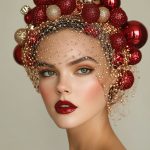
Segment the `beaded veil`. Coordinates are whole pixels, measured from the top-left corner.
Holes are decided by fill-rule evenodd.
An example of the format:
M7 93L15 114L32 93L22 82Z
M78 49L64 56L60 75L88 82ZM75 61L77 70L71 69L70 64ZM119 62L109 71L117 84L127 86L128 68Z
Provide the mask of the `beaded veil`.
M142 55L140 49L146 43L147 39L147 31L144 25L138 21L133 20L129 21L127 15L123 9L121 8L121 4L120 0L34 0L35 6L33 9L26 5L21 8L21 12L24 16L24 19L28 27L18 29L15 33L15 39L18 44L14 50L14 57L17 63L21 65L26 69L27 73L32 81L35 88L38 89L39 79L39 75L37 71L36 54L37 56L37 48L40 42L47 37L47 35L57 32L62 29L69 28L86 34L95 38L99 39L107 60L110 68L116 73L117 71L117 79L115 83L111 86L109 92L107 96L110 103L112 104L116 102L115 99L116 95L120 92L122 93L132 87L134 80L134 74L132 70L133 66L140 62Z

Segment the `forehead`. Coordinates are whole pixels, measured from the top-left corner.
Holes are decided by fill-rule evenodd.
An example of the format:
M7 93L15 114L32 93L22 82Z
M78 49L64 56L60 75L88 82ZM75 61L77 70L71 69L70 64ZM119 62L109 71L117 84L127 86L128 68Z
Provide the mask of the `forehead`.
M100 57L102 57L103 53L100 42L99 40L88 35L87 35L84 33L70 29L64 29L52 34L50 34L41 41L37 49L38 50L37 55L37 59L43 61L57 63L61 63L71 60L77 59L82 56L91 56L97 59Z

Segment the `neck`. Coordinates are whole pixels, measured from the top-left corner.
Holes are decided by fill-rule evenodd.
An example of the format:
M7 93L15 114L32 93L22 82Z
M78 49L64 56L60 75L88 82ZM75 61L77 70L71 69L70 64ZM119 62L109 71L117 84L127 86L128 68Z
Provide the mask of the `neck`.
M82 150L84 149L89 150L93 149L96 150L104 147L106 143L107 146L110 136L114 136L114 133L110 125L110 124L109 120L108 115L106 110L104 113L98 114L91 119L86 122L83 124L77 127L69 129L67 129L67 132L69 144L70 150Z

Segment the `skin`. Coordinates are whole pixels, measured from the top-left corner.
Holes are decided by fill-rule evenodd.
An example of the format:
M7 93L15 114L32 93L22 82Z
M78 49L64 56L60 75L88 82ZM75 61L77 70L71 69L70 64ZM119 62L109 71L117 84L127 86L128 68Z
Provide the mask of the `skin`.
M111 127L108 117L107 105L106 104L107 99L104 94L108 92L109 87L113 80L110 75L110 72L107 68L107 62L104 56L103 51L98 40L83 33L79 33L70 29L65 29L50 35L41 42L38 48L37 60L41 63L46 63L47 65L43 66L39 66L38 69L40 74L39 91L42 97L47 110L49 114L58 127L66 129L67 137L68 135L69 149L72 150L115 150L113 149L121 150L125 149L115 134ZM56 112L55 107L55 103L61 99L61 100L65 99L70 101L78 107L75 111L69 114L65 115L60 114ZM90 56L98 62L95 62L90 60L86 60L76 64L72 65L68 65L68 63L84 56ZM51 68L49 64L55 65L55 68ZM87 68L94 70L93 71L82 69Z

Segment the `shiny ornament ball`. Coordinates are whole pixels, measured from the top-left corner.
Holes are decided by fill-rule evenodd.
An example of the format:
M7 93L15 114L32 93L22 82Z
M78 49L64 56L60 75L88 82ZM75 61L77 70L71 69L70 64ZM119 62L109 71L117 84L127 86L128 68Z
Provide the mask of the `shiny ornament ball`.
M89 23L93 23L97 21L98 20L100 15L100 11L97 5L95 4L84 4L82 11L82 17L84 20L85 21Z
M59 0L57 3L57 4L61 10L61 14L64 15L69 15L70 14L75 10L76 6L76 0Z
M24 44L27 34L27 33L26 29L21 28L23 29L18 29L15 33L14 37L17 43L20 45Z
M33 13L33 23L35 26L41 24L41 23L46 21L47 20L46 11L46 6L45 5L42 5L35 7Z
M24 17L25 22L28 24L32 24L33 20L33 15L34 9L31 9Z
M108 20L110 16L110 12L108 8L105 7L101 7L99 8L100 12L99 22L103 23L108 21Z
M122 75L119 79L119 86L121 90L126 90L132 87L132 86L134 82L134 77L133 73L129 70L127 70L123 72Z
M110 40L112 48L116 50L114 51L120 51L125 47L127 42L125 36L124 38L124 34L121 32L113 34L110 36Z
M22 47L19 45L17 45L14 50L13 52L13 56L15 60L19 65L23 65L22 56Z
M61 11L59 7L56 5L51 5L47 8L46 13L46 14L49 20L54 20L58 19L61 15Z
M128 43L128 44L133 45L138 48L140 48L145 45L146 41L147 41L148 35L147 31L144 25L141 23L137 21L129 21L127 24L127 25L124 30L125 31L123 31Z
M122 8L115 8L117 9L113 9L110 14L110 22L113 26L117 27L121 27L122 26L127 22L128 18L125 12Z
M142 54L140 50L134 47L129 46L128 48L129 56L129 63L127 64L131 65L135 65L137 64L141 61L142 57Z
M110 9L113 9L119 7L121 2L119 1L121 0L102 0L102 4L106 7Z

